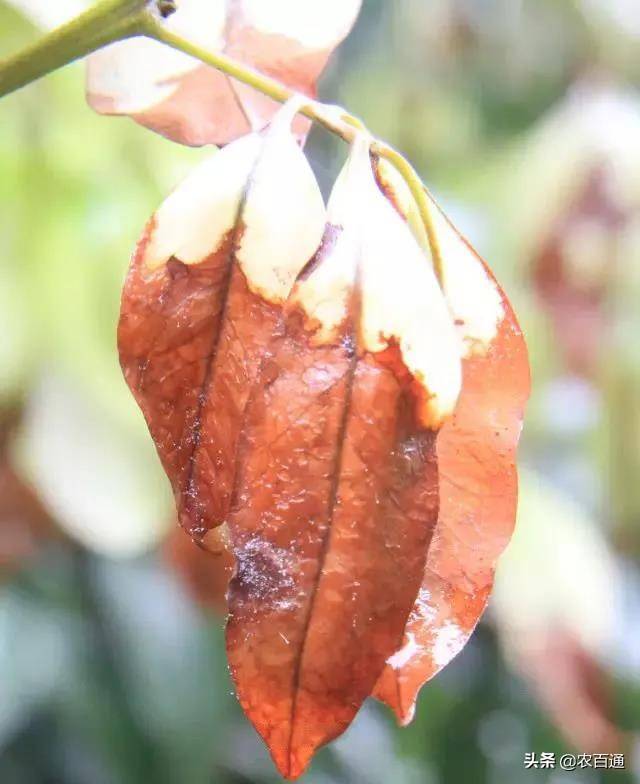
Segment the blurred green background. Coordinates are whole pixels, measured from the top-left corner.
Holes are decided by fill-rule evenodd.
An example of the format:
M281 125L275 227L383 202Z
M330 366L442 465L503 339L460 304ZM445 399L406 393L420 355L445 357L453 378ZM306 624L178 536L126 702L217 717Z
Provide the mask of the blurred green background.
M362 116L373 131L407 153L455 221L489 260L520 315L531 353L534 387L521 455L522 487L518 533L501 566L490 610L465 651L422 692L414 724L400 731L380 705L368 704L346 735L320 754L303 781L313 784L492 784L539 782L586 784L640 781L640 765L634 758L640 713L640 314L640 8L635 0L365 0L360 20L323 79L321 96ZM170 496L145 427L119 373L115 343L120 288L134 244L149 214L207 151L180 148L124 119L99 118L83 102L83 66L75 65L0 101L0 783L5 784L265 784L279 780L263 748L235 702L224 659L222 621L196 598L208 588L174 534ZM524 770L525 752L571 754L625 750L627 770ZM13 6L0 0L0 58L36 37L38 29ZM313 132L308 151L325 189L344 157L345 150L322 131Z

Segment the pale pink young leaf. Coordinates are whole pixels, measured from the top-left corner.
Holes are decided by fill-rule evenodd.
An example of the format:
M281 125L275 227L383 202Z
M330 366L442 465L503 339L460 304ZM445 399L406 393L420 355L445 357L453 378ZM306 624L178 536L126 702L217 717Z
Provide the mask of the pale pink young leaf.
M230 20L226 51L230 55L302 93L315 98L317 80L323 71L334 49L348 34L358 15L362 0L332 0L301 3L296 0L276 0L266 4L263 0L240 0L233 5ZM263 127L278 109L275 102L243 84L234 81L234 88L253 129ZM296 128L300 133L309 127L307 121L300 117Z
M107 47L89 58L87 92L90 105L99 113L131 116L138 122L176 141L190 145L225 144L250 131L262 129L275 113L279 104L192 58L155 41L137 38ZM223 52L305 94L315 96L317 81L334 49L350 31L359 11L362 0L330 0L302 3L290 0L177 0L178 10L162 23L170 30L208 50ZM295 129L302 138L309 128L308 121L298 119Z

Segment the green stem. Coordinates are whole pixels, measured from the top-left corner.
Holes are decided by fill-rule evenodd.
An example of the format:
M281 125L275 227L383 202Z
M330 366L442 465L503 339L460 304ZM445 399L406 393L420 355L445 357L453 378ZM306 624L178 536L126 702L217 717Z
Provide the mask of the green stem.
M408 160L397 151L383 142L377 141L372 144L372 151L390 162L400 173L409 188L418 208L427 236L435 274L442 287L443 284L443 266L441 250L438 239L432 212L433 208L431 199L420 177Z
M110 43L140 34L143 19L146 15L147 0L102 0L81 15L52 31L36 42L14 56L0 61L0 98L51 72L88 54Z

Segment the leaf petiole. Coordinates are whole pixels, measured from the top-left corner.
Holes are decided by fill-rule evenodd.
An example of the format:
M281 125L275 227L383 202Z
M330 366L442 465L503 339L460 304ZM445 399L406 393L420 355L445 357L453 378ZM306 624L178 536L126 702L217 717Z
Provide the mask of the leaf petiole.
M249 86L278 102L285 103L297 93L278 81L255 70L220 52L214 52L187 40L167 28L150 15L146 15L142 23L142 31L144 35L166 44L224 73L232 78ZM363 127L361 122L347 114L342 108L325 105L311 99L300 109L300 113L347 141L351 141L356 130Z
M101 0L85 12L49 33L12 57L0 61L0 98L110 43L141 34L142 23L147 14L148 0Z
M373 152L391 163L402 176L410 190L417 207L426 232L435 274L441 286L443 285L443 267L441 249L438 240L432 212L432 204L422 180L409 161L397 151L386 143L379 141L375 141L371 148Z

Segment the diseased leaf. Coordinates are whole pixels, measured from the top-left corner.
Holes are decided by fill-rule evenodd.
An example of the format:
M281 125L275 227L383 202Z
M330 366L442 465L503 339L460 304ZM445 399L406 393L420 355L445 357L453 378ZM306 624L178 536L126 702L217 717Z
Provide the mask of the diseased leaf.
M434 206L435 231L442 258L442 281L404 214L408 198L391 183L376 183L366 136L359 135L331 196L327 218L316 183L289 129L299 102L280 114L264 138L254 134L233 143L197 170L160 208L148 226L125 287L119 337L123 369L145 415L175 493L181 525L206 549L229 548L235 567L228 589L227 653L239 700L287 779L303 773L316 749L344 731L373 689L406 721L420 685L455 653L478 620L491 585L495 561L511 533L515 500L514 451L529 383L526 351L513 314L486 267Z
M292 778L302 774L316 748L341 733L350 723L396 647L419 587L438 504L434 429L457 397L459 348L433 273L408 229L376 187L366 149L356 147L333 193L329 211L329 224L321 250L300 277L286 306L286 321L265 362L246 408L236 484L236 505L228 519L238 566L229 590L228 656L242 706L270 748L281 774ZM433 392L428 391L424 378L434 380Z
M510 305L485 264L432 202L432 215L442 263L444 294L464 345L462 390L453 417L445 423L437 439L437 458L440 481L440 509L436 530L430 547L422 586L398 651L392 656L375 693L394 710L403 725L411 721L419 689L462 650L483 612L492 587L495 564L510 539L515 520L517 497L515 454L530 384L527 352L524 339ZM389 169L379 165L378 177L401 211L409 213L407 195L398 189Z
M255 134L237 141L205 162L167 199L150 222L137 249L123 293L118 339L124 375L141 407L176 496L180 522L192 537L202 542L208 531L226 521L233 493L236 454L244 409L262 358L278 326L281 302L285 300L295 276L317 249L325 222L325 208L314 176L290 132L282 126L291 120L288 109L263 138Z
M252 130L261 130L277 111L278 104L194 59L155 41L138 38L110 45L89 58L87 92L90 105L100 113L129 115L142 124L176 141L192 145L225 144ZM176 12L161 22L174 32L210 51L221 51L309 96L315 96L315 85L333 50L349 32L359 12L361 0L330 0L301 3L296 0L228 0L178 0ZM300 117L294 126L299 135L305 135L310 125Z
M301 3L297 0L278 0L267 4L262 0L241 0L231 7L229 21L226 52L231 56L254 67L258 71L274 78L297 91L311 97L315 97L317 80L324 70L333 51L349 33L359 14L362 0L332 0ZM277 109L276 103L249 87L238 82L233 82L233 87L252 129L261 128L272 118ZM310 124L303 118L298 118L295 127L300 134L306 134Z

